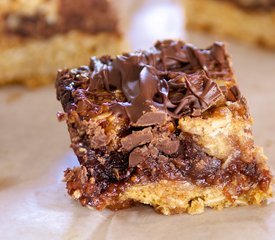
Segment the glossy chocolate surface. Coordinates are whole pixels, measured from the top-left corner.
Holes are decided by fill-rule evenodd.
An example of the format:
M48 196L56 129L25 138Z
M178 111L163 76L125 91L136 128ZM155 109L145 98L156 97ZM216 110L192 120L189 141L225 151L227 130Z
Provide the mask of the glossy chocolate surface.
M167 41L157 42L155 46L147 51L139 51L119 56L113 59L107 56L100 58L92 58L89 67L82 67L78 69L74 69L69 72L66 70L60 72L57 81L58 97L64 105L69 106L67 101L62 99L66 96L74 92L75 101L85 98L85 104L89 105L89 96L96 94L103 99L107 95L113 95L114 100L106 101L106 103L115 114L123 115L130 120L130 124L134 126L148 126L156 124L163 124L166 120L166 115L173 118L179 118L185 115L200 116L218 101L227 97L230 91L231 100L235 101L241 97L226 87L232 83L232 74L228 60L228 56L222 43L216 43L208 49L204 50L199 49L191 45L179 41L165 40ZM121 92L123 96L123 102L114 96L115 91ZM219 86L217 80L223 80L223 87ZM65 81L59 80L67 76ZM82 84L81 88L78 84ZM234 89L238 87L234 85Z

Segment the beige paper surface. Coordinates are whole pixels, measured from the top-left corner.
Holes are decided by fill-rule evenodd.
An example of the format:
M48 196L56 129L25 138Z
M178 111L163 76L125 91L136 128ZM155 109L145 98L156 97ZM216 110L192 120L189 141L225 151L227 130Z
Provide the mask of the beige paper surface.
M269 204L261 207L243 207L232 209L226 209L222 211L208 210L203 215L191 216L186 214L171 216L163 216L156 213L150 208L141 206L117 212L105 211L100 212L87 209L82 207L67 196L64 183L62 183L63 172L66 168L78 165L75 157L69 147L69 138L65 123L58 123L55 113L62 108L55 98L55 89L51 86L31 91L20 87L13 86L0 90L0 239L101 239L116 240L121 239L218 239L275 239L275 199L271 200ZM251 112L255 120L254 132L257 143L265 148L265 152L269 158L269 164L275 174L275 52L244 45L227 40L229 49L233 57L234 66L242 92L247 97ZM148 1L147 5L141 6L130 21L127 36L134 49L150 46L154 41L160 38L171 38L182 37L204 48L217 38L191 32L183 33L181 10L175 3L168 4L163 1Z

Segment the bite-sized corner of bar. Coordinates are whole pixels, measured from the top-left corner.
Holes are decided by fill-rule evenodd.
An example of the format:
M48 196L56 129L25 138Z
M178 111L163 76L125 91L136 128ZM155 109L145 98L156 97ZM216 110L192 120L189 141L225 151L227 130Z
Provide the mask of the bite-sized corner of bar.
M65 180L69 194L84 206L100 210L107 208L117 210L133 206L137 203L150 204L157 212L167 215L185 212L192 214L202 213L206 207L217 209L242 205L260 204L272 195L271 185L272 177L262 150L254 144L251 128L252 119L249 113L246 100L238 88L231 66L230 58L223 43L216 42L207 49L202 49L178 40L159 41L151 48L145 51L138 51L120 55L113 58L108 56L91 58L89 65L73 69L59 70L56 82L57 96L64 109L64 114L59 114L67 123L73 149L81 165L65 171Z

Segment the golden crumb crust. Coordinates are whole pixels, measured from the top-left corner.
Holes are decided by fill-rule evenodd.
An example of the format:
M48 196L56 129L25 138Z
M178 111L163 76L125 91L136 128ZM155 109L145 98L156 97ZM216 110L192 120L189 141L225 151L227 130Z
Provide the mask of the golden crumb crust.
M123 43L121 37L110 33L103 33L92 35L76 31L72 31L66 34L58 34L48 39L21 40L18 38L9 38L2 37L0 44L1 57L0 60L0 68L1 72L0 81L0 85L12 83L20 83L28 86L33 87L49 83L54 81L58 68L71 68L76 67L87 61L90 56L103 54L114 55L121 51Z
M126 190L121 196L121 200L131 200L153 206L156 211L166 215L176 214L186 212L191 215L203 213L205 208L207 207L219 210L228 207L245 206L255 204L259 205L267 198L272 196L271 188L266 192L263 191L257 188L251 189L247 192L238 196L231 200L228 199L221 186L217 186L202 188L189 183L168 181L164 180L159 182L146 185L139 185L133 186Z
M192 215L196 214L200 214L204 212L205 208L210 208L218 210L229 207L245 206L250 205L260 205L267 199L273 196L271 184L265 192L256 185L247 191L237 195L229 197L226 188L221 185L202 187L196 185L189 182L165 180L162 180L157 182L142 184L135 184L124 189L119 195L114 198L108 198L100 208L96 210L101 210L107 208L114 210L119 210L124 208L128 208L135 205L137 203L148 205L153 207L155 211L165 215L170 215L182 213L187 213ZM95 208L83 203L83 190L78 189L73 191L71 195L73 199L78 200L84 206L94 209ZM80 168L75 168L67 172L65 176L65 182L68 177L78 173L76 172L83 170ZM92 187L94 183L94 179L92 178L88 180Z

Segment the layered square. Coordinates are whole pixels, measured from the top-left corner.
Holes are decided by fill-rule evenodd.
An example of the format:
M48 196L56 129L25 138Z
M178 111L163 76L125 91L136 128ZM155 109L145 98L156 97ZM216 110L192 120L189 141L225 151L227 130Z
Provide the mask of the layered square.
M118 28L118 22L117 15L110 2L106 0L81 0L77 1L69 0L9 0L0 2L0 49L1 53L0 66L1 73L0 80L0 85L14 82L34 86L50 82L55 78L56 69L67 67L77 67L87 60L92 55L100 55L108 52L108 54L118 54L121 50L122 38Z
M252 120L248 110L246 100L239 91L224 44L217 42L207 49L201 49L181 41L167 40L157 42L154 47L146 51L139 51L121 55L114 58L107 56L91 58L90 65L72 69L59 70L56 82L57 96L65 112L58 114L60 120L66 120L72 143L71 145L81 165L65 171L65 179L69 194L83 205L100 210L106 208L117 210L141 203L153 206L156 211L166 215L184 212L194 214L203 212L205 207L220 209L231 206L259 204L272 195L271 188L272 177L261 148L255 146L251 130Z

